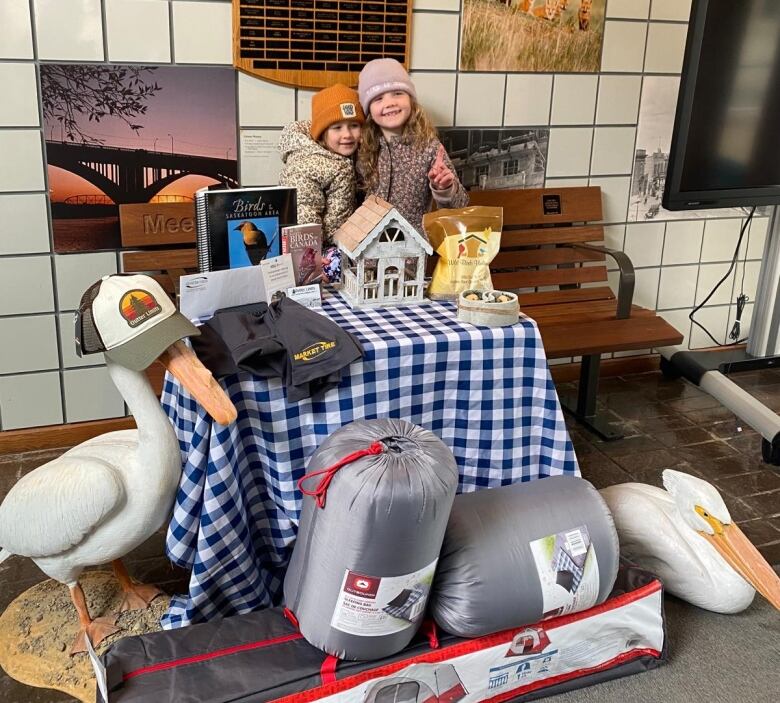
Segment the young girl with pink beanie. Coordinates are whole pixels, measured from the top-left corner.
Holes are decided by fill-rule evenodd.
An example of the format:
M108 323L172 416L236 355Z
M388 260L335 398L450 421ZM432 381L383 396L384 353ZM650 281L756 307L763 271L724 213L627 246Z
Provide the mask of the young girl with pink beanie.
M430 121L417 101L416 91L409 75L401 64L394 59L384 58L371 61L365 65L359 76L358 90L360 102L366 115L358 157L358 173L367 195L375 194L392 204L408 222L423 234L422 217L430 208L434 199L439 207L465 207L468 203L468 195L456 176L453 166Z

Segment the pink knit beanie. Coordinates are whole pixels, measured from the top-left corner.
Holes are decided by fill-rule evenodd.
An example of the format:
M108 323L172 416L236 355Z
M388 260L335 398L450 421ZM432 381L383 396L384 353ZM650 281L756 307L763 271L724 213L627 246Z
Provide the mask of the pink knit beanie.
M409 74L397 60L389 58L373 59L364 66L359 75L358 89L360 102L364 110L368 115L369 104L376 98L387 92L399 90L406 92L416 101L416 91Z

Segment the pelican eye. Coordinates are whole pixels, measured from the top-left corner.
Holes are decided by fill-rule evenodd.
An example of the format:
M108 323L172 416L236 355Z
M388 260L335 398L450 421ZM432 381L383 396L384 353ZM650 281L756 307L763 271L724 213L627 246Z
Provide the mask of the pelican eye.
M723 525L720 520L711 515L709 512L699 505L695 505L694 508L696 513L709 523L712 528L714 529L715 533L720 534L723 532Z

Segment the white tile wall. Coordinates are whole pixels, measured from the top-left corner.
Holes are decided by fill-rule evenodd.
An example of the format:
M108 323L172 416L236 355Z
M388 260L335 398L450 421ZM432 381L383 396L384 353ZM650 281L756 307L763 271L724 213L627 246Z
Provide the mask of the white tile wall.
M106 367L75 369L65 370L63 374L63 383L65 398L65 413L67 422L78 422L125 416L124 400L112 383Z
M0 257L0 315L47 313L54 310L54 298L50 256L39 256L13 257Z
M593 129L589 127L585 128L576 127L570 128L551 128L548 148L547 175L551 177L581 175L588 173L591 152Z
M37 130L0 130L0 181L0 192L23 191L41 191L45 189L41 132Z
M102 13L100 0L34 0L38 56L41 60L104 61L103 40Z
M0 376L0 422L3 430L8 430L61 423L63 419L60 384L58 371L45 373Z
M729 264L706 264L700 266L697 285L696 300L697 305L702 303L719 280L725 275L729 268ZM706 305L728 304L731 300L731 296L734 278L733 272L715 292Z
M623 251L626 231L626 225L608 225L604 227L604 246L608 248ZM613 259L607 258L607 264L608 268L613 269L618 268Z
M231 4L223 2L208 2L173 0L173 24L174 58L177 63L232 64L232 23Z
M702 240L705 222L701 220L689 220L687 221L673 221L666 223L666 231L662 263L665 265L697 263L700 259Z
M456 126L490 126L500 124L503 111L503 96L505 80L505 76L500 74L461 73L458 78L457 102L456 107Z
M650 6L650 0L608 0L606 10L606 16L609 18L620 18L647 19Z
M578 178L545 178L545 187L555 187L559 188L568 187L581 187L590 185L587 177L580 177Z
M54 315L40 315L36 316L0 318L0 339L5 340L0 346L0 368L5 373L18 373L42 370L55 370L59 368L59 361L56 328Z
M508 126L537 126L549 124L553 78L552 74L511 74L507 76L506 99L503 125Z
M3 99L0 103L0 126L12 126L16 127L29 126L39 126L39 119L35 65L30 63L0 63L0 83L3 93Z
M457 69L458 61L458 36L459 16L455 14L447 14L416 12L413 14L411 59L410 66L411 70L423 70L440 69L453 71Z
M764 217L758 218L754 217L749 227L749 233L747 247L748 259L759 259L763 257L764 248L769 224L769 218Z
M414 0L413 5L413 10L431 10L454 11L458 11L460 8L461 0Z
M105 0L106 30L108 48L108 60L114 62L133 62L166 63L171 61L170 41L169 4L158 0Z
M672 308L688 308L694 306L699 265L689 265L687 266L664 266L661 271L658 304L658 310L664 310Z
M550 122L553 125L589 125L593 123L596 103L598 76L592 75L561 74L555 76L552 103L552 110Z
M735 272L734 287L732 297L732 302L736 302L737 297L744 286L744 292L750 300L755 301L759 273L761 262L757 261L748 261L746 265L740 260L735 267Z
M301 89L296 89L296 105L297 115L296 119L301 120L306 120L311 119L311 100L316 91L312 91Z
M706 307L696 312L694 320L707 329L717 343L722 344L727 341L729 329L729 307L725 305ZM716 346L716 342L708 336L706 332L696 325L692 323L690 345L692 349Z
M0 84L6 88L0 107L0 338L25 338L28 345L0 348L0 429L125 414L123 404L110 383L101 354L81 359L74 355L72 312L85 288L101 275L116 270L116 256L113 252L65 256L51 254L36 76L37 60L90 61L231 65L231 3L227 0L0 0ZM600 185L603 192L605 244L628 252L638 269L635 302L662 310L664 317L689 337L688 311L728 268L741 218L625 224L641 88L648 74L669 74L672 81L679 74L691 0L608 0L601 74L458 73L460 0L414 0L411 66L421 103L437 126L551 127L545 182L549 187ZM274 185L281 165L276 147L280 130L289 120L309 118L312 91L286 88L240 74L238 99L241 134L241 175L244 185ZM723 333L734 317L734 299L743 278L741 261L724 287L699 315ZM768 218L756 218L744 245L749 261L745 271L745 293L753 298L767 228ZM615 263L607 260L612 285L618 279ZM37 55L33 46L33 19L36 23ZM693 343L710 344L698 333ZM745 313L748 325L752 302ZM88 400L85 387L97 401Z
M649 223L629 224L626 228L624 251L629 255L635 267L660 266L661 260L665 227L663 222Z
M20 254L48 252L50 248L46 197L44 193L37 194L32 193L13 195L0 195L0 255L7 254Z
M244 127L280 126L295 119L296 98L295 89L263 81L243 73L239 73L238 84L239 106L239 124ZM310 110L307 119L310 115Z
M413 72L412 77L420 103L435 126L452 126L454 118L453 113L453 106L455 102L456 78L455 73L437 73Z
M633 300L634 304L653 309L656 308L658 293L660 268L644 268L635 270L635 287Z
M89 287L103 276L117 272L116 255L112 252L102 252L98 253L59 255L55 256L55 267L59 306L59 310L77 310L82 295Z
M29 59L34 58L29 0L4 0L0 5L0 58Z
M638 116L641 88L641 76L629 75L602 75L599 81L596 120L596 124L620 124L624 123L635 124Z
M630 174L633 168L635 136L635 127L596 127L594 131L593 146L590 171L591 175L609 175Z
M634 73L642 71L647 29L646 23L617 21L606 21L605 26L604 41L603 41L601 70L605 72L621 72Z
M670 20L687 22L689 18L691 9L691 0L652 0L652 4L650 18L654 20ZM610 0L611 4L615 0ZM632 0L624 0L629 2Z
M602 190L603 216L603 221L607 223L625 222L628 208L630 185L630 177L626 176L618 177L594 177L589 180L589 185L600 186Z
M742 220L736 219L711 219L705 223L703 243L701 255L701 261L705 262L728 261L732 259L738 238ZM744 238L742 247L746 245Z
M645 73L677 73L681 71L687 31L687 25L681 24L659 23L650 23L647 38L647 48L645 60Z
M688 318L689 310L669 310L667 311L660 311L659 315L672 325L672 326L685 336L681 345L682 348L687 348L690 335L691 322Z

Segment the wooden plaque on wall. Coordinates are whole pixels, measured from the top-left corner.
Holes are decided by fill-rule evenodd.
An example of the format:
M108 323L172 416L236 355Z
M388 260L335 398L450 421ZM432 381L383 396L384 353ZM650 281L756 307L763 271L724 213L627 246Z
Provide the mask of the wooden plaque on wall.
M366 62L376 58L388 57L398 59L407 69L410 47L412 1L406 0L233 0L233 63L236 68L261 78L281 84L310 89L324 88L337 82L352 86L357 85L359 71Z

